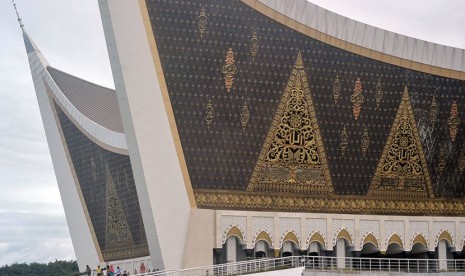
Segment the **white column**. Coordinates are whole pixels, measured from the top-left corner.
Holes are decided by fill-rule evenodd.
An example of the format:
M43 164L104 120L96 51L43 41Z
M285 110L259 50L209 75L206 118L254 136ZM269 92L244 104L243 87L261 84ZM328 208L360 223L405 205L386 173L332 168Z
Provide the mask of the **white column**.
M345 259L342 258L344 258L346 253L346 249L345 240L343 239L338 239L336 242L336 256L338 257L337 262L337 267L338 269L342 269L345 268ZM342 259L339 259L340 258Z
M439 269L442 270L446 270L447 268L447 244L445 240L440 240L438 244L438 259L440 260L439 263Z
M229 237L226 242L226 259L228 263L235 262L236 262L237 258L237 242L235 237Z

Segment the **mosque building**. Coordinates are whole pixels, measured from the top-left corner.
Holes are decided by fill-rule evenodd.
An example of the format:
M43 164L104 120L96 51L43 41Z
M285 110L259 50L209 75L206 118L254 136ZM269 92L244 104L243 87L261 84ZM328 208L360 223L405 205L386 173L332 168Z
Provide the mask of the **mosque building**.
M142 263L152 269L179 269L259 258L295 255L456 259L465 258L465 134L462 122L465 112L465 50L436 44L390 32L341 16L304 0L137 0L98 0L116 90L109 89L68 74L49 64L23 27L23 35L47 138L75 252L80 267L110 262L132 270Z

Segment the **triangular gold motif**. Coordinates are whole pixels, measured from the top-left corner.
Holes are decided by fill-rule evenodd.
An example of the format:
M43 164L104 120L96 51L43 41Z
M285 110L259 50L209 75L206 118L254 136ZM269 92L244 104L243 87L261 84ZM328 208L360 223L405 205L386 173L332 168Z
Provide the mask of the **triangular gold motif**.
M123 207L120 201L115 187L113 181L110 171L108 166L106 166L107 171L106 180L106 241L107 249L111 248L114 245L118 247L122 245L132 245L134 242L126 220L126 216L124 212Z
M381 157L379 162L369 190L367 195L376 196L380 196L392 198L420 198L433 197L432 187L427 165L415 121L407 88L405 87L401 102Z
M313 103L301 54L299 50L297 59L291 73L277 112L262 149L247 190L261 191L292 192L315 194L327 194L333 191L320 132L316 118Z

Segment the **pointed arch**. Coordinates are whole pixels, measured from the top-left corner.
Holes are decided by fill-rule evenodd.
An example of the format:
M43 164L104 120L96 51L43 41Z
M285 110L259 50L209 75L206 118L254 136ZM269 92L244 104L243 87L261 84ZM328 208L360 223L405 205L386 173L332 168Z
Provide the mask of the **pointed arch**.
M362 244L362 248L366 243L370 243L374 245L379 251L379 245L378 241L375 236L371 233L368 233L364 238Z
M404 248L402 240L399 235L395 234L392 234L388 241L387 246L389 246L389 245L394 243L398 244L401 248Z
M425 238L422 234L417 234L414 239L413 239L411 244L413 249L413 246L418 243L423 245L427 248L428 248L428 244L426 239Z
M348 241L348 243L352 245L352 238L349 232L345 229L341 229L337 235L335 241L335 245L337 241L338 240L342 238Z
M295 243L296 246L300 246L299 240L298 239L294 232L290 231L286 233L286 234L282 239L281 244L281 248L286 241L290 241L294 243Z
M255 244L259 241L264 241L268 243L270 247L273 247L273 243L271 238L269 234L265 231L261 231L256 237L254 241L254 245Z
M317 231L316 231L312 233L308 240L308 245L309 247L312 242L317 242L321 244L324 247L326 247L326 242L323 236Z
M452 237L448 231L446 230L445 230L441 232L437 238L436 243L436 247L441 240L446 240L449 244L449 246L452 246L453 244L452 240L453 241Z
M241 241L239 242L244 243L244 238L242 233L240 229L236 226L232 226L227 232L225 236L223 243L225 243L228 238L232 236L236 236Z

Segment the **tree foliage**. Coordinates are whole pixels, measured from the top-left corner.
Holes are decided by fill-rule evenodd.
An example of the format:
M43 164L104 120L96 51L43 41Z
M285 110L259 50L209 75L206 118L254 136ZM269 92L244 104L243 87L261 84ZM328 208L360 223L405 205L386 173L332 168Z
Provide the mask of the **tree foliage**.
M0 276L14 276L18 275L25 276L72 276L79 275L79 271L78 266L76 261L62 261L56 260L53 262L49 262L48 264L38 263L33 263L29 264L23 263L22 264L16 263L11 265L7 265L0 267Z

